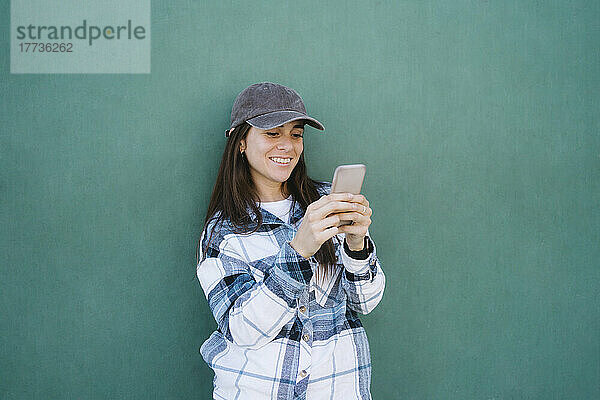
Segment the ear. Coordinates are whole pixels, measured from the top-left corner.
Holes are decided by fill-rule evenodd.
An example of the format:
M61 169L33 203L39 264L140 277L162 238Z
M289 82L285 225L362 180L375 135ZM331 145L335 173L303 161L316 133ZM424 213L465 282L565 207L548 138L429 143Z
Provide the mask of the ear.
M240 140L240 150L239 148L240 152L241 152L245 151L246 147L246 143L245 139L241 139L243 140Z

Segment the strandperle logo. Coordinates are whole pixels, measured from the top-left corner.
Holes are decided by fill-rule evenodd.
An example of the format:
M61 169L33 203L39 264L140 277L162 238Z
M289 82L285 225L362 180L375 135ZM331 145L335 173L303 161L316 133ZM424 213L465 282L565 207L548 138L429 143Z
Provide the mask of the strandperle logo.
M94 25L88 25L86 20L84 19L82 24L74 28L70 26L39 26L35 25L21 26L17 26L17 39L22 40L26 39L33 40L70 40L74 39L87 40L89 45L92 46L93 41L102 39L111 40L120 40L124 39L131 40L142 40L146 38L146 29L140 25L133 27L131 19L127 20L127 25L108 25L101 27Z
M10 0L11 19L10 23L11 73L142 73L149 74L151 69L151 0L61 0L57 1L39 0Z

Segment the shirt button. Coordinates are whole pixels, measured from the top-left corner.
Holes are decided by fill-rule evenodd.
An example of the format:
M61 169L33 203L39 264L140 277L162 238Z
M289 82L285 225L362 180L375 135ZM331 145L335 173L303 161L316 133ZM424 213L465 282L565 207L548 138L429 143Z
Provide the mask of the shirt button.
M308 334L304 334L302 337L304 341L308 342L310 340L310 336Z
M306 308L305 306L301 306L300 305L299 310L301 313L305 313L306 312Z
M307 373L307 371L306 370L302 370L299 375L303 378L306 377Z

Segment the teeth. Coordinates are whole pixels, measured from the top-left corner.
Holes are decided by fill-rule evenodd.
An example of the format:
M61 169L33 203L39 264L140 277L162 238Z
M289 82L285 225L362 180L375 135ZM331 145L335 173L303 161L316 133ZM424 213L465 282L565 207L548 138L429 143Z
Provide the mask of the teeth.
M292 160L289 158L279 158L273 157L275 158L270 158L274 161L278 163L287 164Z

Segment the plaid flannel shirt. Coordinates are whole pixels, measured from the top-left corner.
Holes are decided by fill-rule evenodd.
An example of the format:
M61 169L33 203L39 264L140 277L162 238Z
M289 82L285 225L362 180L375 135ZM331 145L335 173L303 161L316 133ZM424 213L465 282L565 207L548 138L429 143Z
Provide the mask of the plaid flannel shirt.
M213 236L208 249L197 266L197 276L219 328L202 344L200 351L203 358L215 372L213 399L370 399L371 364L369 345L365 331L357 315L369 313L381 301L386 280L377 257L374 244L370 241L371 253L366 260L352 259L343 248L344 233L333 237L338 260L333 276L327 277L324 284L318 284L313 273L318 264L314 258L306 259L296 252L289 244L298 229L304 213L299 204L295 202L288 224L261 207L263 222L257 232L250 234L236 234L227 220L216 230L212 219L201 241L203 250L212 230ZM330 191L330 184L325 184L319 192L323 195ZM252 218L255 222L257 217L250 212Z

